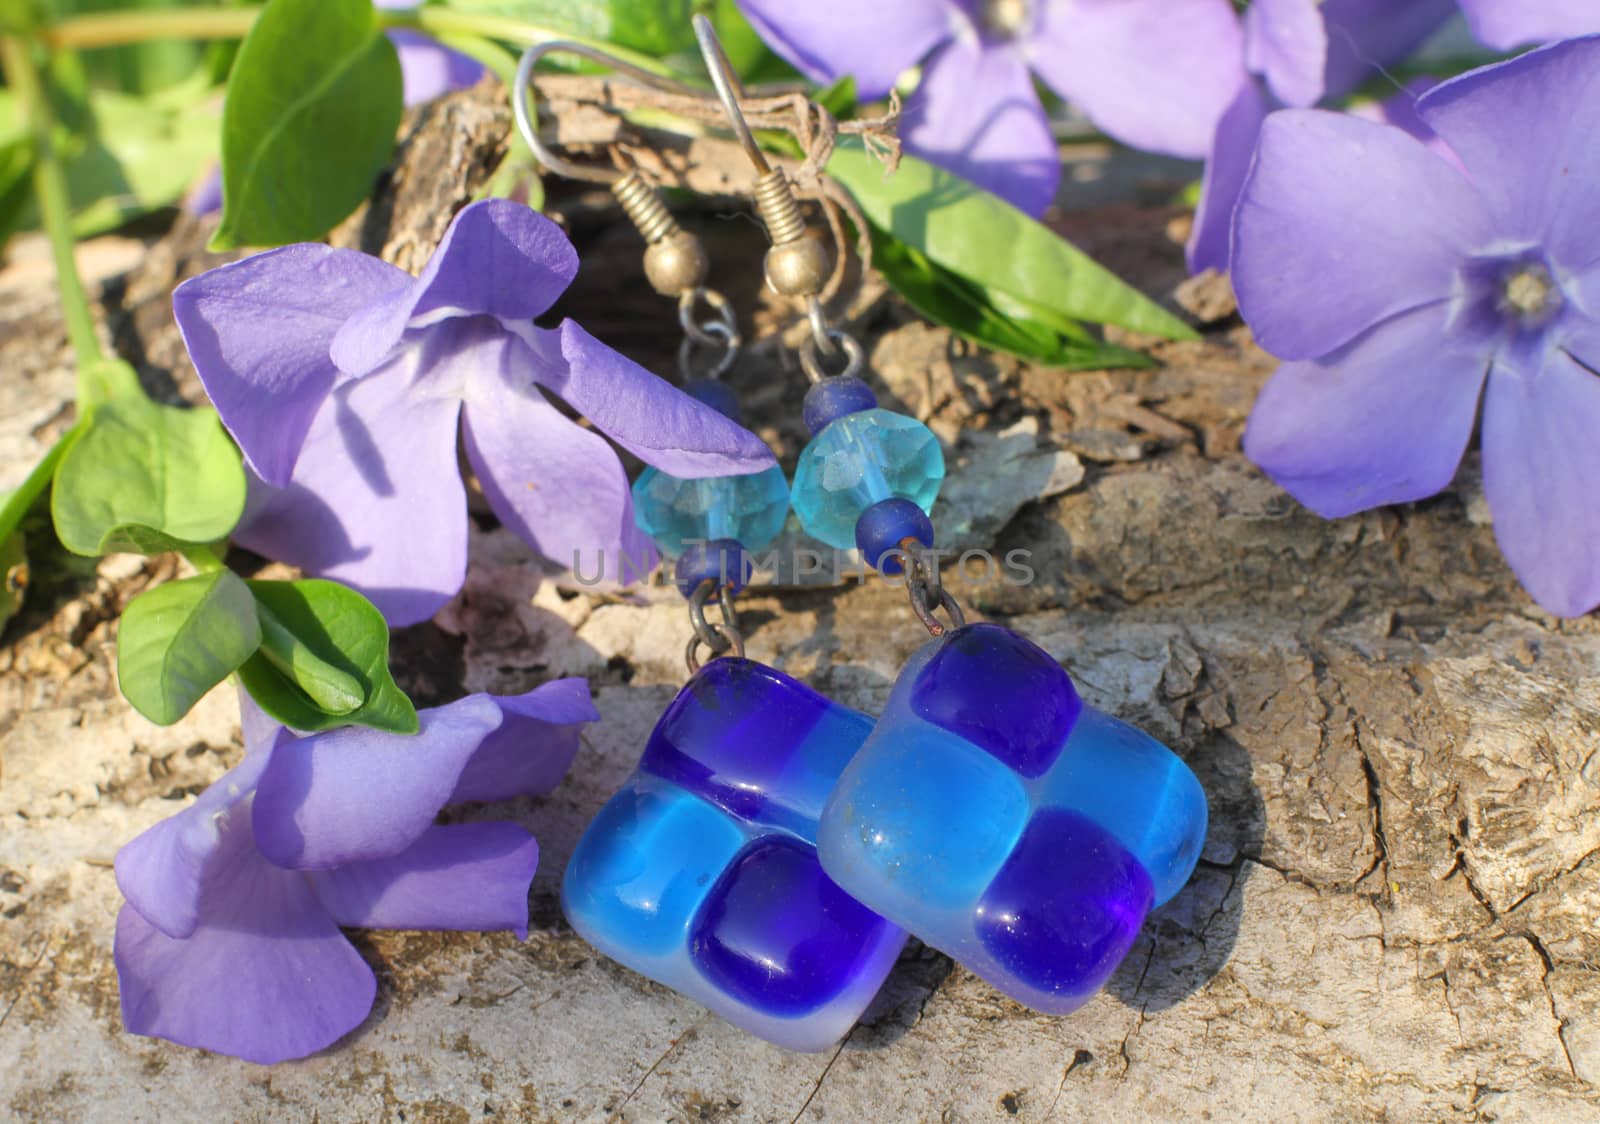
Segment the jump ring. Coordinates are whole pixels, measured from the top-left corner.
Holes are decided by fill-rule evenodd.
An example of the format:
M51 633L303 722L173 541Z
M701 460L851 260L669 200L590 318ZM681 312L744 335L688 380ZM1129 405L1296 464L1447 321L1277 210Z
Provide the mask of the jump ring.
M836 374L830 374L823 369L815 336L808 335L799 347L799 355L802 367L809 379L816 384L828 377L841 378L856 376L863 364L864 356L862 347L853 337L838 329L827 329L827 338L841 347L846 359L845 367Z

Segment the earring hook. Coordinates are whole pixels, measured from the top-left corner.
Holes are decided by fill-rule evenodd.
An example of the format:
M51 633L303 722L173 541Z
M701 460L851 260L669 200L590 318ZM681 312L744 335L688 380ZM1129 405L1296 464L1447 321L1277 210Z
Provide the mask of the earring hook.
M740 106L744 91L709 18L703 12L693 16L692 23L702 54L714 88L741 146L761 176L770 175L772 168L756 141Z

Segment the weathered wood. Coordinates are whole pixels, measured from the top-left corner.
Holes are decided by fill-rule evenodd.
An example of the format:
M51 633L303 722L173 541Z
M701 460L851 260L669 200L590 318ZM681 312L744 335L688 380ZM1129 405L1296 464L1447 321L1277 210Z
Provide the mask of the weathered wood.
M1447 493L1425 503L1328 524L1300 509L1243 461L1237 444L1250 403L1271 365L1237 324L1215 324L1201 343L1160 345L1161 371L1062 375L976 352L885 300L860 322L886 399L929 419L941 433L1006 431L1063 467L1055 495L978 534L1029 552L1038 578L1026 587L952 585L971 605L1028 632L1069 667L1092 702L1145 725L1193 763L1211 798L1213 827L1194 882L1153 920L1108 991L1070 1019L1040 1018L1007 1001L944 957L912 944L868 1017L837 1052L786 1055L596 955L562 923L556 897L561 869L583 825L628 770L677 682L687 623L674 594L649 590L627 599L563 595L505 531L475 532L467 590L435 623L396 638L403 680L426 702L477 689L520 690L556 674L591 674L602 715L568 781L552 796L472 813L518 818L541 838L532 936L374 933L357 938L383 980L374 1016L337 1050L271 1071L120 1033L110 942L118 897L108 863L120 843L170 813L240 754L231 700L220 691L174 729L152 728L115 697L110 666L116 607L166 566L112 558L73 585L47 585L0 651L0 1105L19 1119L863 1119L1600 1120L1600 621L1557 622L1532 606L1496 551L1473 464ZM898 667L923 638L895 590L872 585L758 591L743 602L751 652L866 710L881 706ZM505 118L473 95L434 107L387 191L341 235L416 268L503 144ZM643 285L633 233L580 203L565 209L585 255L584 274L561 308L645 362L666 365L675 345L673 314ZM39 452L66 391L60 329L41 298L0 282L0 353L8 357L0 446L12 458ZM113 321L120 347L175 389L193 389L164 302L173 279L199 264L177 232L123 283ZM1071 217L1071 233L1151 292L1173 292L1183 274L1165 211L1121 205ZM802 384L770 349L736 375L760 429L793 465ZM776 324L779 310L755 303L759 235L752 225L709 219L720 280L755 323ZM1001 512L1020 500L1007 492L980 440L952 488L991 489Z

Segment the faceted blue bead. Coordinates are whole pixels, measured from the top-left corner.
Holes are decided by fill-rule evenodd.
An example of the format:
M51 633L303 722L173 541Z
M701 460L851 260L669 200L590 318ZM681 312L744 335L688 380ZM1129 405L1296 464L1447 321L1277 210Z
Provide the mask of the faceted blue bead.
M689 542L727 539L736 541L750 551L764 550L781 532L789 505L789 487L781 469L776 466L755 474L684 480L651 467L641 474L632 489L636 523L669 557L683 555Z
M908 537L928 548L934 544L934 530L928 515L912 501L897 497L878 502L864 512L857 523L855 534L856 544L867 564L890 576L904 571L904 556L901 545Z
M921 421L884 409L876 408L840 416L813 438L801 453L792 494L792 504L809 534L842 551L856 546L856 524L864 512L880 501L900 496L913 502L925 512L930 512L944 475L944 459L937 438Z

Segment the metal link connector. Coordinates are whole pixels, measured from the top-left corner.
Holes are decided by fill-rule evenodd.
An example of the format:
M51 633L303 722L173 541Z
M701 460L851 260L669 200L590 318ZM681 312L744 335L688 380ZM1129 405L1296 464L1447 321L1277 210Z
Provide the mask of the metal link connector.
M691 675L698 672L702 665L700 650L704 646L712 659L727 656L743 658L745 654L744 638L739 629L731 592L726 585L708 577L695 590L690 600L690 617L694 632L687 645L685 654L686 664ZM721 623L712 623L706 617L706 604L715 597L722 619Z

